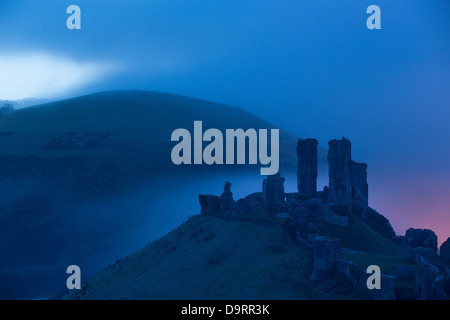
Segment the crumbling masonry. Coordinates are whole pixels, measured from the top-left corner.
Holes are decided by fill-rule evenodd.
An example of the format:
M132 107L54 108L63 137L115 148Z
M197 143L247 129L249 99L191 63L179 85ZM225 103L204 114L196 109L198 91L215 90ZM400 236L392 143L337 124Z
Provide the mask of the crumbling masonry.
M342 138L342 140L332 140L328 143L329 147L328 155L329 171L329 202L340 204L351 205L353 201L357 201L364 206L368 206L367 164L354 162L351 157L351 143L347 138Z
M313 241L314 249L314 271L312 275L311 281L314 283L325 281L336 274L337 268L337 264L340 259L341 249L341 239L332 239L325 237L318 237Z
M298 176L297 182L299 197L303 199L308 199L313 198L317 196L317 180L318 174L317 153L317 149L318 141L315 139L301 139L298 141L297 150L298 165L297 178Z

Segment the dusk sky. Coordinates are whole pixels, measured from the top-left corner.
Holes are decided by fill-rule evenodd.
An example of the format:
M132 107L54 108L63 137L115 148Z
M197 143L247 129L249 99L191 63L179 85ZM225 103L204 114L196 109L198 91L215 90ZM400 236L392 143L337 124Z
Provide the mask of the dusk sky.
M407 227L431 228L438 233L440 243L450 236L450 144L450 3L446 0L360 0L285 0L281 1L217 0L151 0L147 1L91 0L7 0L0 2L0 99L44 98L58 99L107 90L140 89L180 94L240 107L282 128L302 137L316 137L324 148L329 140L344 136L352 141L354 160L369 163L369 204L388 218L398 234L403 234ZM382 30L368 30L366 26L366 8L374 4L380 6L382 13ZM82 13L82 30L66 29L67 7L73 4L80 6Z

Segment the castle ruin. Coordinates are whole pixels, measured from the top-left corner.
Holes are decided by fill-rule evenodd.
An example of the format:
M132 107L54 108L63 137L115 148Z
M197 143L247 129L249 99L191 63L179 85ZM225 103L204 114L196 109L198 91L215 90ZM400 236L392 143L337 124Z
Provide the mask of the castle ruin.
M280 173L268 176L262 183L262 191L244 199L240 199L237 209L242 213L263 208L271 215L286 211L286 206L281 203L294 202L293 212L302 212L302 206L314 203L320 205L324 221L341 226L348 226L347 215L352 212L353 206L360 208L360 216L367 222L372 219L375 214L367 210L368 204L367 164L353 161L351 155L351 143L347 138L329 141L328 159L329 171L329 183L322 192L317 190L318 167L318 139L298 139L297 150L297 193L286 194L284 186L285 178L281 177ZM232 198L231 184L227 183L220 198L222 210L232 210L236 204ZM373 217L365 217L371 213ZM259 198L263 201L255 201ZM203 200L204 205L208 203Z
M340 258L341 250L341 239L332 239L325 237L318 237L313 241L314 249L314 271L312 275L311 281L314 283L325 281L336 274L337 270L337 265Z
M281 177L280 173L276 173L278 174L268 176L263 182L263 191L262 198L264 204L269 204L284 201L286 196L285 192L284 185L285 178Z
M352 161L351 168L352 168L351 173L352 195L352 201L357 203L361 206L368 206L368 194L367 171L367 164L363 163L359 163Z
M351 155L351 142L344 137L340 140L332 140L328 142L329 147L327 159L329 167L329 183L326 189L326 194L321 194L323 200L329 203L348 206L349 211L354 202L363 207L368 206L367 164L353 161ZM317 160L317 149L318 141L315 139L299 139L297 147L298 168L297 177L298 195L299 199L308 199L317 198L319 194L317 190L318 163Z
M328 142L328 168L329 184L321 191L317 191L318 165L318 141L314 139L299 139L297 145L297 193L286 193L284 186L285 179L279 173L267 176L262 182L262 191L253 193L235 202L231 190L231 183L227 182L224 187L224 192L220 197L212 195L198 195L203 215L215 215L224 211L234 211L240 215L250 213L287 218L284 222L289 235L295 241L312 249L313 269L310 281L314 284L324 282L337 275L341 276L359 292L372 299L396 299L397 295L419 299L440 299L445 297L446 273L437 263L437 236L431 230L409 229L404 237L397 237L388 220L373 209L368 206L367 164L355 162L352 158L351 142L344 137L339 140L335 139ZM390 274L381 274L383 286L381 290L367 290L366 281L369 275L354 263L341 259L341 239L322 236L319 229L322 222L342 228L348 228L353 216L361 220L383 237L406 248L405 252L401 260L410 263L406 265L396 265L389 270ZM396 279L414 281L414 287L396 291ZM447 245L443 245L441 260L449 264L450 258L449 239Z
M351 171L351 142L344 138L341 140L332 140L328 143L329 147L328 155L329 173L329 195L328 200L333 203L349 205L351 204L352 196Z
M299 139L297 147L298 168L297 175L297 182L299 197L303 199L308 199L313 198L317 196L317 179L318 175L317 152L318 141L315 139Z

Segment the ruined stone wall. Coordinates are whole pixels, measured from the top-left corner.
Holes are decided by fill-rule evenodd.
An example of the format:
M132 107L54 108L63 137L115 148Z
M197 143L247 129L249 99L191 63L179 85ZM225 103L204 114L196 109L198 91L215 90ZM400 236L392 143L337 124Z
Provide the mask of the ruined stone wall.
M317 153L317 147L318 143L317 139L299 139L297 147L297 157L298 161L297 176L297 185L300 198L306 199L313 198L317 196L317 178L318 174Z
M285 192L284 185L285 178L281 177L280 173L276 173L278 174L268 176L263 182L263 194L262 192L263 199L263 203L265 204L284 201L286 196Z
M366 206L368 205L368 195L367 172L367 164L363 163L359 163L352 161L351 164L351 173L352 193L352 197L353 201L357 201L359 205Z
M344 138L341 140L332 140L328 143L329 147L328 155L329 171L329 202L341 204L351 204L352 198L352 188L351 173L352 169L351 162L351 142Z
M311 280L316 283L318 282L325 281L336 274L338 264L338 260L340 260L341 252L341 239L332 239L325 237L318 237L313 241L314 251L314 271Z

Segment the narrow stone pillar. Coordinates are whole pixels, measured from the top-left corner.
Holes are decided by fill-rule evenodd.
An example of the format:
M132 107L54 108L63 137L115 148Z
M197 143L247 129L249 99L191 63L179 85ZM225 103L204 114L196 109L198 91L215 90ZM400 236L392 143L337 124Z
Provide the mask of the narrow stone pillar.
M351 169L351 142L345 138L341 140L332 140L328 143L329 147L328 155L329 171L329 202L340 204L346 204L351 205L352 197Z
M313 198L317 196L317 180L318 172L317 153L317 149L318 141L315 139L299 139L297 146L297 157L298 161L297 176L297 183L298 191L300 198L306 199Z

